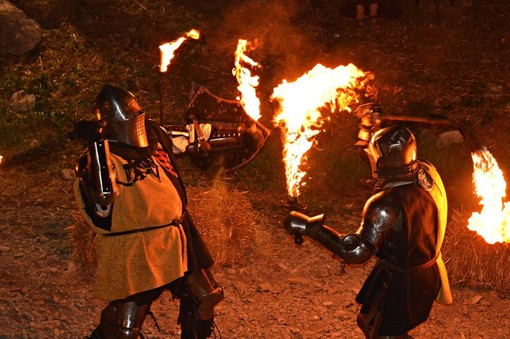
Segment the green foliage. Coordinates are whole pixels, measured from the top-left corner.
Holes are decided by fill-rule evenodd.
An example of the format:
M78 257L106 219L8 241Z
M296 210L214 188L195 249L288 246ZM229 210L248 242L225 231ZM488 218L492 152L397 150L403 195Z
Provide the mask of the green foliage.
M83 44L72 31L71 26L60 30L49 31L43 36L44 42L29 56L20 60L10 60L5 63L3 74L0 78L0 91L2 95L0 99L0 135L2 135L0 142L1 147L21 146L45 139L49 136L61 133L75 118L75 113L83 102L76 102L78 94L82 92L81 83L86 71L82 66L85 61L78 57L83 54ZM28 94L34 94L36 99L35 105L27 111L17 112L11 107L10 102L12 94L23 89ZM56 57L54 53L62 53L61 57Z
M73 123L81 119L91 119L93 115L93 100L102 86L108 81L132 90L143 86L147 87L147 83L139 83L138 78L153 82L149 75L155 71L147 62L138 62L138 58L123 58L118 56L126 53L115 47L105 55L89 46L84 36L72 25L66 24L57 29L45 31L41 45L28 56L17 60L5 60L0 78L0 147L5 148L26 148L53 136L65 133L72 128ZM36 96L35 106L24 112L16 112L10 104L12 94L21 90Z

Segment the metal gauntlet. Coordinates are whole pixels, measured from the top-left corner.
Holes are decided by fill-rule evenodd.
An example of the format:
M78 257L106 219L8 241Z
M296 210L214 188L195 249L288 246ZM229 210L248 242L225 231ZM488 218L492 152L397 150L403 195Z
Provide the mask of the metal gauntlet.
M305 235L309 236L313 238L314 234L318 232L323 225L324 221L324 214L319 215L312 217L310 217L302 213L295 211L291 211L289 216L285 219L284 226L288 233L292 235L298 234Z
M313 217L309 217L299 212L292 211L286 219L284 223L285 228L289 234L295 235L305 235L317 241L332 253L342 258L348 263L355 264L359 264L369 259L373 252L369 243L365 241L357 234L344 235L329 226L323 225L324 221L324 214L318 215ZM296 236L296 243L299 243L298 238Z

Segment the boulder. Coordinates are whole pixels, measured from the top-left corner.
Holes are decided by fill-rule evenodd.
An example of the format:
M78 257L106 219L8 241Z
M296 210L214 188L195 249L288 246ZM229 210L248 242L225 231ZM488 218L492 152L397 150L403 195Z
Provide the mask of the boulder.
M31 50L40 42L42 35L41 27L33 20L27 17L25 13L8 1L4 0L0 0L0 27L2 28L0 31L0 54L7 55L7 54L16 55L21 55Z

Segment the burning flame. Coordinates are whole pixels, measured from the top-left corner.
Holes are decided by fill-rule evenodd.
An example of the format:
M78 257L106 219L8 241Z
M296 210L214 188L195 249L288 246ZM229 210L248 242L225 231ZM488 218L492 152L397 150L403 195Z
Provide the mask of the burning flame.
M165 73L167 70L170 63L174 56L175 51L181 46L183 42L190 38L196 40L200 39L200 33L197 29L192 29L181 37L173 41L159 46L160 51L161 53L161 57L160 72Z
M245 109L246 113L256 121L260 118L260 101L256 94L256 88L259 84L259 76L252 76L250 69L243 66L244 63L252 67L260 67L260 65L245 54L248 49L253 49L253 46L243 39L239 39L237 48L235 54L235 68L231 71L236 78L239 84L237 88L241 94L237 99Z
M506 183L502 172L498 165L496 160L486 148L482 149L472 153L473 165L474 170L473 175L473 181L475 185L475 192L481 199L480 203L483 207L480 213L474 212L470 218L468 224L469 229L475 231L483 237L487 243L492 244L499 242L510 242L510 204L502 201L506 194Z
M285 166L288 196L296 198L300 193L303 178L307 174L302 168L307 160L305 153L314 145L316 135L321 132L324 121L329 118L321 114L321 108L328 108L331 113L337 110L350 110L348 105L359 100L356 90L365 86L365 81L370 80L364 72L352 64L331 69L319 64L291 84L285 81L274 89L271 99L278 100L280 105L278 114L274 119L274 123L282 127L284 134L284 140L283 159Z

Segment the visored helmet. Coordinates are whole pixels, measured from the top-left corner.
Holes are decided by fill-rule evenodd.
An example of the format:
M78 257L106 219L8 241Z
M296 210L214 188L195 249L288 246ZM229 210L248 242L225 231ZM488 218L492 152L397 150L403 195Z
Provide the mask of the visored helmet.
M99 94L96 99L96 104L98 119L105 123L101 133L106 138L136 147L148 147L148 141L145 126L145 113L136 101L133 94L121 88L110 85L105 85Z
M413 134L408 128L397 126L393 126L384 128L376 132L372 137L366 150L370 160L374 177L382 177L402 175L411 172L413 164L417 157L417 149L416 140Z

